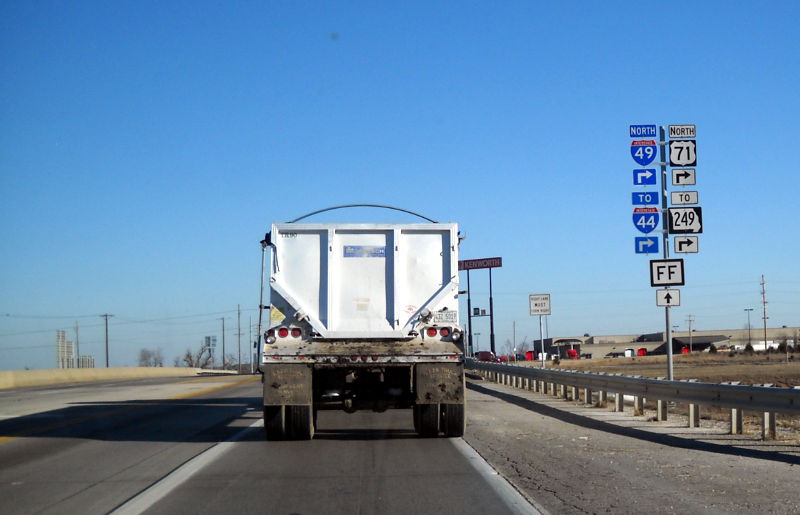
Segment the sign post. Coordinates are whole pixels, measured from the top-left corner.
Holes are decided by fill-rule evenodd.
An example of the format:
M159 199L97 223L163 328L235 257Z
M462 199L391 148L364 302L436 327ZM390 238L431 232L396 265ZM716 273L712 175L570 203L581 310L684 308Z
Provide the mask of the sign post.
M540 354L542 367L546 367L545 356L545 349L543 335L542 316L551 314L551 309L550 294L534 294L529 295L530 313L531 316L539 315L540 339Z

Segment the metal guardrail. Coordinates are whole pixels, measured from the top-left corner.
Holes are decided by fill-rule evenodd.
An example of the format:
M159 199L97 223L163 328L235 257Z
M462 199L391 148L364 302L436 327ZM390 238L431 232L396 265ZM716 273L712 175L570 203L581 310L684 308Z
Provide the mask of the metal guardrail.
M731 433L741 433L741 410L752 410L762 412L764 416L764 426L763 433L765 438L775 437L775 413L800 414L800 388L787 388L763 386L745 386L733 384L702 383L691 380L674 381L613 374L558 370L482 362L472 359L466 359L466 369L477 371L492 379L515 386L527 379L527 388L544 392L568 396L565 386L573 388L572 397L579 397L576 389L583 389L586 404L593 404L593 392L599 392L599 402L606 401L608 393L615 394L616 408L622 410L622 397L627 395L636 397L634 403L637 410L642 410L644 398L658 401L657 414L658 420L666 420L666 402L687 403L690 408L690 425L699 425L699 404L731 408Z

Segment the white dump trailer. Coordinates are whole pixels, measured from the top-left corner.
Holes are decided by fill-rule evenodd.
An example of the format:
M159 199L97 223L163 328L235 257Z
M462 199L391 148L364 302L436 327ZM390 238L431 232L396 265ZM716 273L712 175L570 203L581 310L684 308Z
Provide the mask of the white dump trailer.
M407 408L419 436L461 436L464 431L464 358L458 304L458 229L455 223L351 224L275 223L261 244L269 258L269 305L261 305L264 320L259 345L263 378L264 424L267 439L311 439L314 434L318 409L338 409L350 412L361 409L380 411L392 408Z

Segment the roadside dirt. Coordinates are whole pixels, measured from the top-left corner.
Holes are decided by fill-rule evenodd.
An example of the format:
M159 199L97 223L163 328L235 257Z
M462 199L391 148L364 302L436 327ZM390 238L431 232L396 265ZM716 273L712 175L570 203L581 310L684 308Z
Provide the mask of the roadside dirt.
M574 402L472 378L468 382L468 425L464 439L484 457L492 466L539 506L553 514L574 514L603 513L626 514L761 513L800 514L800 447L783 442L764 442L757 434L729 435L713 423L703 422L700 428L687 428L685 418L675 416L664 422L650 422L647 416L634 416L629 405L622 414L608 409L587 407Z

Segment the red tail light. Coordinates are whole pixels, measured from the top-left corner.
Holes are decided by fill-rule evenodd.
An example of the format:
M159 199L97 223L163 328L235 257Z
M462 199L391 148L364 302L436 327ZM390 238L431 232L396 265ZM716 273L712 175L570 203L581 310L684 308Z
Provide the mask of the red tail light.
M285 338L289 335L289 331L287 328L283 327L282 327L278 330L278 334L281 338Z
M437 329L433 327L428 327L426 333L428 337L433 337L437 336Z
M301 329L297 328L292 328L291 330L291 334L293 338L298 338L300 337L302 333Z
M442 337L446 337L450 335L450 329L445 327L440 329L439 333L441 336Z

